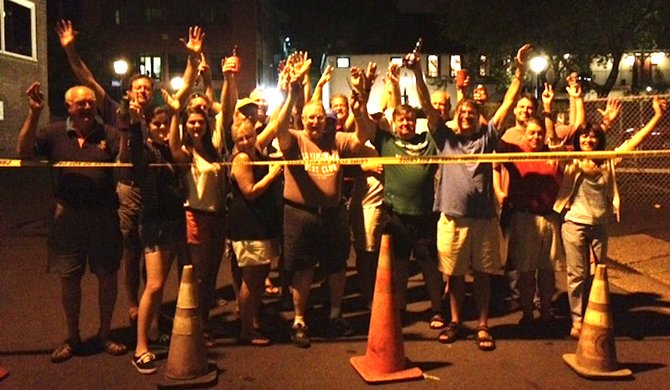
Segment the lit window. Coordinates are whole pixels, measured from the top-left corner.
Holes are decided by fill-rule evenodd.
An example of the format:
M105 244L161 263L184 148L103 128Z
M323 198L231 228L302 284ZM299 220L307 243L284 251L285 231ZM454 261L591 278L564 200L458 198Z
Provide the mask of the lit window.
M451 77L455 77L457 72L461 69L461 56L459 55L452 55L450 58L450 75Z
M350 58L348 57L337 57L336 62L336 67L339 68L349 68L350 66Z
M479 76L485 77L488 73L488 64L487 57L484 55L480 55L479 60Z
M439 77L440 72L439 67L439 57L436 55L429 55L428 57L428 61L427 76L430 77L434 78Z
M1 37L0 52L37 60L36 45L36 26L35 3L25 0L0 0L0 12L4 17L0 18L1 32Z
M403 65L403 61L402 57L396 56L392 56L394 57L390 57L390 62L397 65L399 67Z
M154 79L160 80L162 72L162 64L161 57L157 56L140 56L139 59L139 73L150 77Z

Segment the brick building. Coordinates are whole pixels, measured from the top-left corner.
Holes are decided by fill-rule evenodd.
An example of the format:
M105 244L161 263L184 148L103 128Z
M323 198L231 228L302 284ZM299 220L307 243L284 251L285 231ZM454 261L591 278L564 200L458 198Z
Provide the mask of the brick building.
M154 78L157 88L171 89L169 80L182 75L186 61L186 53L179 39L187 36L189 26L196 25L202 26L206 34L205 51L208 56L212 70L215 89L220 89L222 78L219 64L222 57L230 54L234 45L238 46L242 64L242 70L237 80L240 94L247 94L258 85L274 83L277 58L280 48L281 37L278 31L280 16L269 0L202 0L186 1L164 0L50 0L49 5L49 25L53 27L58 19L65 18L73 20L76 30L80 32L77 47L83 59L89 66L100 83L114 96L119 96L122 87L118 84L122 77L114 73L113 62L123 58L130 66L125 78L134 73L144 73ZM52 92L51 97L55 98L75 81L60 47L55 33L49 34Z
M3 15L0 31L0 158L13 157L15 153L17 135L27 113L27 102L24 92L33 81L41 81L44 94L48 93L46 28L47 10L46 0L0 0L0 15ZM41 120L45 123L48 119L48 106Z

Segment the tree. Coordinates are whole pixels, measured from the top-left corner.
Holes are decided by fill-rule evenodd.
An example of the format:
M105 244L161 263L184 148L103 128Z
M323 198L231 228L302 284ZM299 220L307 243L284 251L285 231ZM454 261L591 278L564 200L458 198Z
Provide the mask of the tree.
M667 36L667 11L662 0L566 0L562 1L542 0L531 2L520 0L497 0L486 2L471 0L445 0L443 4L449 8L440 18L444 36L462 42L472 54L485 54L493 58L505 58L524 42L529 42L549 56L553 72L560 78L566 73L572 71L589 73L592 61L612 61L611 70L604 84L593 84L594 89L601 96L606 96L611 90L618 76L621 59L625 51L656 49L662 36Z

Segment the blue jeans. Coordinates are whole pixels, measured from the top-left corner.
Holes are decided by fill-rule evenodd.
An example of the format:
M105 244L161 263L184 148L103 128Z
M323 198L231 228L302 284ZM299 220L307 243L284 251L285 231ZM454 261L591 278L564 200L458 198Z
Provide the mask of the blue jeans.
M608 229L606 225L587 225L564 220L561 231L566 256L568 297L573 323L582 321L591 285L590 270L590 259L593 254L595 264L603 263L607 254Z

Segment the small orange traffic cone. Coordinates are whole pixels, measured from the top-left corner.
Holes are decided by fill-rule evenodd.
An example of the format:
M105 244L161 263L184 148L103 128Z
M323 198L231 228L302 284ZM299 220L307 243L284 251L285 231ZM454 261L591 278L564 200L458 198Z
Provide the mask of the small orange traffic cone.
M183 271L177 301L172 333L166 367L164 375L166 382L159 384L159 388L179 387L210 384L216 381L217 375L217 367L211 367L208 362L204 338L200 323L196 283L194 279L192 265L185 265Z
M349 361L365 381L370 383L418 379L423 377L423 371L417 367L413 367L405 356L400 318L396 302L396 295L393 290L392 269L392 239L390 234L382 234L380 252L376 278L366 355L353 357Z
M632 375L631 369L619 369L616 356L615 342L613 332L613 324L609 307L609 291L607 273L607 269L604 264L597 265L581 332L578 343L576 354L563 354L563 360L582 377L589 378L606 378L611 379L628 377Z

